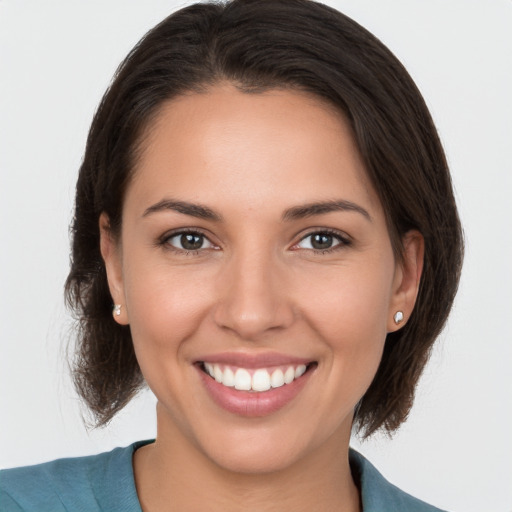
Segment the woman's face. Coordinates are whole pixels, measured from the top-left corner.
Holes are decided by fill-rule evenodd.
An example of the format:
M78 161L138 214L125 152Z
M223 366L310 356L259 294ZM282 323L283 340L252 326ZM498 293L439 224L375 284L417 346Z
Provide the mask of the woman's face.
M259 94L245 94L226 84L203 94L189 94L167 103L147 133L144 148L125 198L120 241L111 241L102 216L102 245L113 299L124 308L117 320L130 326L137 357L145 379L158 399L158 437L228 469L244 472L274 471L321 454L328 455L348 444L354 407L371 383L381 359L386 333L397 328L392 319L397 310L407 311L407 272L395 261L382 207L368 179L346 121L337 113L314 97L298 92L275 90Z

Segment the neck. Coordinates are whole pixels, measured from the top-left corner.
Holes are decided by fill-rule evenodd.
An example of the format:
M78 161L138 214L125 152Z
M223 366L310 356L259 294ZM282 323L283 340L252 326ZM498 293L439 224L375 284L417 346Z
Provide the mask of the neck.
M170 512L186 510L204 510L224 512L243 510L247 512L269 512L287 510L303 510L353 512L361 511L358 491L352 479L348 459L348 446L349 436L335 436L300 460L281 470L264 473L238 473L219 466L174 429L169 429L167 425L161 426L159 421L158 435L155 443L143 447L136 451L134 458L134 468L137 491L144 512Z

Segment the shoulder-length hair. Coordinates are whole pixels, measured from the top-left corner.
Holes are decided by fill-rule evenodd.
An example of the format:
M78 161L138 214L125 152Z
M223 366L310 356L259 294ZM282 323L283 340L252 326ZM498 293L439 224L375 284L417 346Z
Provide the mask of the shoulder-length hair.
M228 81L243 92L254 93L278 87L304 91L330 102L350 124L367 173L383 205L395 257L402 257L401 237L412 228L421 232L425 240L424 268L415 309L404 328L387 335L383 356L374 380L356 408L355 425L366 437L382 427L391 434L405 420L411 407L417 383L435 340L445 323L457 289L462 261L462 234L445 155L426 104L413 81L396 57L374 36L351 19L330 7L308 0L235 0L191 5L175 13L150 30L122 62L93 119L76 188L75 216L72 225L72 265L66 283L66 299L77 315L79 326L74 372L75 386L95 416L97 425L105 425L145 385L134 352L130 329L114 322L111 315L112 301L100 252L98 218L103 211L108 215L114 235L119 232L124 194L132 176L144 131L164 102L186 92L203 91L217 83Z

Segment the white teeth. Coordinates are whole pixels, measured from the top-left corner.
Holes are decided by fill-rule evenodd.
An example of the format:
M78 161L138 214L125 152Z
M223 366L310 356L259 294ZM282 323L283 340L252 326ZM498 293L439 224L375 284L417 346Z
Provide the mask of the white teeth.
M238 368L235 374L235 383L234 387L238 390L247 390L247 391L251 390L252 380L249 372L246 369Z
M304 374L306 370L306 365L299 365L295 370L294 377L297 378L298 378Z
M284 385L284 375L281 369L277 369L272 373L271 380L271 384L272 388L275 388L280 387Z
M204 363L204 366L208 374L213 377L214 373L213 372L213 365L209 363Z
M285 384L289 384L294 380L295 376L295 370L291 365L286 371L284 374L284 380Z
M252 390L257 391L268 391L271 387L271 381L270 376L267 370L263 369L259 369L253 374L252 381Z
M235 376L232 370L228 367L224 370L224 372L222 381L223 385L230 387L234 387L235 385Z
M221 365L208 363L204 362L204 368L208 374L218 382L228 387L233 387L238 390L248 391L263 392L273 388L278 388L286 384L289 384L297 378L301 377L306 371L306 365L290 366L284 371L280 368L275 369L271 375L268 370L264 368L257 369L251 374L247 369L239 368L234 372L231 368L227 366L223 369Z
M213 370L213 376L217 382L222 383L223 381L223 373L221 369L218 365L214 365Z

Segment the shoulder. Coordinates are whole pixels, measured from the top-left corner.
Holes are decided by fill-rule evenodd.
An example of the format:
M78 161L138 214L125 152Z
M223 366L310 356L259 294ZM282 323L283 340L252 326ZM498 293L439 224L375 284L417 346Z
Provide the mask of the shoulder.
M50 511L54 512L82 510L92 511L101 510L119 510L141 512L135 488L132 465L133 452L142 443L136 443L124 448L117 448L111 451L92 456L59 459L52 462L0 471L0 508L1 512L38 511Z
M364 512L377 512L388 511L399 512L403 511L412 512L444 512L439 509L424 502L406 493L386 480L372 464L359 453L351 449L350 452L350 463L353 476L360 488Z

